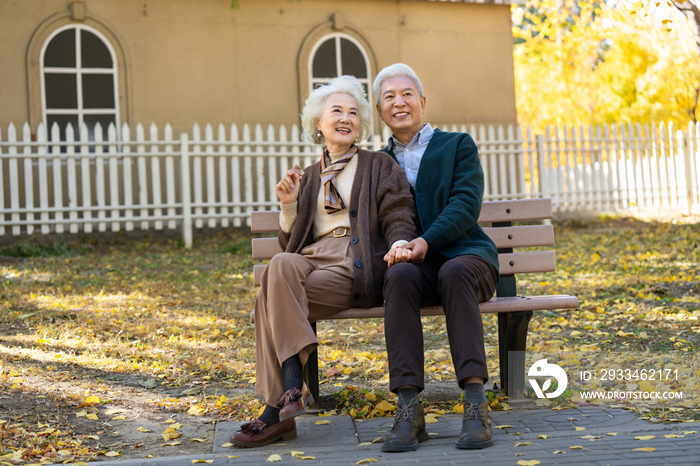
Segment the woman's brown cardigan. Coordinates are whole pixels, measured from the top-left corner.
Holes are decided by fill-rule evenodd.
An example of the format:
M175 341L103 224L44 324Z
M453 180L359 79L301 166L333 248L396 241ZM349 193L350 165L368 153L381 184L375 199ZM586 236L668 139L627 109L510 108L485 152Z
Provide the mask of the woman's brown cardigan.
M417 237L415 204L404 171L387 153L361 150L357 152L358 164L351 192L351 199L348 207L351 229L351 248L355 265L355 278L352 290L352 305L366 308L383 304L382 292L384 275L387 267L383 259L391 244L399 240L411 241ZM297 204L297 215L290 234L279 230L279 242L286 252L298 253L306 246L315 242L312 236L314 215L317 207L318 192L321 187L320 161L304 169L305 175L301 181Z

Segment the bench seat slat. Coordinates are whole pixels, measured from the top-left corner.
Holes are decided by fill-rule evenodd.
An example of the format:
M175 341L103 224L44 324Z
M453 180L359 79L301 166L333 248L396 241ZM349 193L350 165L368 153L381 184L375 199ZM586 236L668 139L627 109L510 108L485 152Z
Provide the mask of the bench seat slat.
M509 248L543 246L550 246L554 244L553 225L532 225L530 226L523 226L492 228L484 228L484 232L493 240L497 248ZM266 260L271 258L276 254L283 252L276 237L271 238L256 238L252 239L252 258L255 260Z
M578 308L578 298L568 295L559 295L547 296L538 296L495 297L488 301L480 304L481 314L492 313L526 311L557 310L570 310ZM384 307L365 308L354 308L348 309L323 320L334 320L368 318L384 318ZM445 315L442 306L430 306L421 309L421 316L434 316ZM251 322L254 322L254 314L251 312Z
M501 201L489 201L483 203L481 213L478 222L483 223L527 221L547 219L552 217L551 199L532 199ZM251 213L251 232L256 233L270 233L277 232L279 227L279 210L274 211L255 211Z
M505 253L499 255L500 274L505 275L527 273L532 273L547 272L556 270L554 251L535 251L531 252ZM265 264L257 264L253 266L254 278L254 286L260 286L261 277L267 265ZM512 261L513 265L509 265Z

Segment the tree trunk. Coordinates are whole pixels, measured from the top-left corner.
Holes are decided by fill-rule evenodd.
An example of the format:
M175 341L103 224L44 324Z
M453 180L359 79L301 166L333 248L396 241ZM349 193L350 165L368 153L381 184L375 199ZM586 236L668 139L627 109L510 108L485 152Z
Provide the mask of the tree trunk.
M696 43L696 50L698 54L698 58L700 59L700 10L697 5L689 0L686 0L681 3L674 1L675 7L683 13L687 18Z

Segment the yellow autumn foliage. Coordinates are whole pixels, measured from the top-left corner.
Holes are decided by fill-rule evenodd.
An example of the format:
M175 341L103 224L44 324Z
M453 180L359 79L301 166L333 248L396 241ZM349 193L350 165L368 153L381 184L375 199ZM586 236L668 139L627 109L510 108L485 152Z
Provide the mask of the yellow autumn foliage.
M546 125L579 124L587 126L610 123L642 123L669 121L684 125L696 117L696 97L700 91L700 62L687 21L680 13L670 30L659 15L647 10L641 1L618 2L614 5L601 2L542 0L531 0L523 7L514 7L513 16L515 45L514 56L517 107L519 123L532 126L536 132L542 132Z

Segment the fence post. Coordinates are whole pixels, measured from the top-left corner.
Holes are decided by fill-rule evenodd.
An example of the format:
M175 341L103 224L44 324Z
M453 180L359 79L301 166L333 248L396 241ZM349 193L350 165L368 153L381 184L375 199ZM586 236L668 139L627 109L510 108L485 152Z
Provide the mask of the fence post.
M690 132L680 132L682 133L684 153L684 167L686 191L687 203L687 215L691 214L693 207L693 168L691 160L694 154Z
M192 216L191 205L190 182L189 157L189 150L187 133L181 133L180 138L181 162L181 195L183 215L182 231L184 244L187 249L192 248Z
M547 190L545 189L546 177L544 173L545 167L545 157L544 136L540 134L535 137L536 142L537 160L538 184L538 193L540 198L545 196Z

